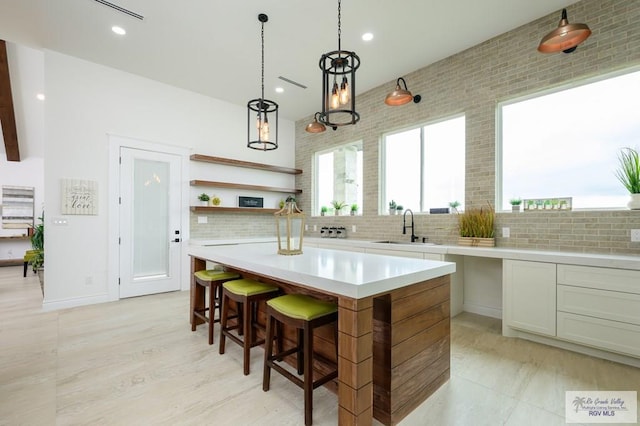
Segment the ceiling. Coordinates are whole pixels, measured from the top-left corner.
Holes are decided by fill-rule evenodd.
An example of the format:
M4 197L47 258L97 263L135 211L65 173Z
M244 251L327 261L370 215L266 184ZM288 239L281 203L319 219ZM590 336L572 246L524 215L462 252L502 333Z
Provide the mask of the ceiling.
M337 1L279 0L110 0L114 4L144 16L142 21L92 0L0 0L0 38L34 47L50 49L122 70L243 106L251 99L260 98L260 23L257 18L258 13L266 13L270 19L265 25L265 97L280 104L280 117L295 120L311 115L320 108L321 72L318 66L320 55L337 49ZM355 51L361 58L361 66L357 73L357 94L386 83L392 91L396 78L544 16L558 11L575 2L571 0L344 0L342 4L342 49ZM118 36L110 30L114 24L126 28L126 36ZM360 38L364 32L372 32L375 38L367 43ZM304 89L280 80L279 75L304 85ZM284 93L275 93L276 85L285 88Z

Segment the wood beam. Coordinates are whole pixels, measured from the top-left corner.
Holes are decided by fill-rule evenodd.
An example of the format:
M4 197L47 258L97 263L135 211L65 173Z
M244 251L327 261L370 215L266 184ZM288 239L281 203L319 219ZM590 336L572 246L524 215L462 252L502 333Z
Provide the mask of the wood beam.
M5 146L7 159L9 161L20 161L20 157L15 116L10 80L9 68L6 44L5 40L0 40L0 119Z

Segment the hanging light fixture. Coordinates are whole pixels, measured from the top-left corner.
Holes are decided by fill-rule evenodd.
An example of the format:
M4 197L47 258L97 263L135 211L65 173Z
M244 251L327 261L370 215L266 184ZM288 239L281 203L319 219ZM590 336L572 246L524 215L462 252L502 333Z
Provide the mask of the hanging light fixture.
M341 0L338 0L338 50L323 54L320 59L319 64L322 71L323 88L322 95L322 109L318 118L322 124L335 128L339 126L356 124L361 119L355 108L355 73L360 65L360 60L355 52L342 50L341 45Z
M320 133L325 131L326 130L326 126L317 120L320 114L321 113L317 112L314 115L314 119L312 123L310 123L306 126L305 130L310 133Z
M390 106L398 106L406 104L412 101L412 99L414 103L419 103L421 100L421 96L417 95L413 96L411 92L407 88L406 81L401 77L397 79L396 88L395 90L387 95L384 102ZM402 82L405 88L402 89L400 84Z
M559 52L570 53L576 50L577 46L585 40L591 35L591 31L587 25L582 23L576 24L569 24L567 17L566 9L563 9L560 22L557 28L545 36L541 41L538 47L538 51L544 53L550 53Z
M259 14L258 19L261 24L261 49L262 54L261 59L261 98L248 101L248 147L253 149L266 151L270 150L274 150L278 148L278 104L264 98L264 23L268 21L268 16L265 14ZM271 116L271 123L269 119Z

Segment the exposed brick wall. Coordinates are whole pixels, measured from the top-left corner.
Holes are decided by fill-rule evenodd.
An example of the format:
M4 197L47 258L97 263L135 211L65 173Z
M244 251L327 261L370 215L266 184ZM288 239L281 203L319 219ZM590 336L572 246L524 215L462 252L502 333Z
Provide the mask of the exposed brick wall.
M584 0L567 8L570 22L586 22L593 31L593 35L572 54L539 54L536 48L541 37L558 25L560 11L556 12L448 58L404 76L413 94L422 94L422 103L393 108L385 105L382 99L395 87L392 81L357 97L357 109L362 118L358 124L314 135L304 132L305 125L313 119L312 115L296 123L296 167L305 171L296 178L296 186L304 191L298 202L305 211L311 211L312 175L313 152L361 139L364 144L364 204L361 217L309 217L310 226L333 225L357 226L357 233L351 238L407 239L401 233L402 217L378 216L379 140L383 133L461 113L466 114L466 206L481 205L495 200L495 177L496 103L601 74L640 65L640 0ZM640 228L640 211L578 211L574 212L555 212L499 213L497 220L498 246L581 252L640 254L640 243L630 243L629 229ZM456 236L454 215L416 215L416 233L441 243L455 243ZM509 239L500 239L500 229L509 226L512 234ZM359 73L368 66L363 63Z

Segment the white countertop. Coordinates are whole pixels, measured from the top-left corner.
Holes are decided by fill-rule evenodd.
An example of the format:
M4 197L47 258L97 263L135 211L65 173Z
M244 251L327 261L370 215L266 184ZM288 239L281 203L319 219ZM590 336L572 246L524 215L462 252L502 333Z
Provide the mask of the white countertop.
M520 260L570 264L577 265L640 270L640 256L620 255L535 250L501 247L487 248L450 245L442 245L415 243L396 244L378 243L373 241L359 240L348 238L344 239L332 238L305 238L304 241L311 244L317 244L354 247L382 249L396 251L406 251L439 254L448 254L481 257Z
M286 256L277 254L277 244L268 242L252 243L230 240L226 243L216 240L217 245L208 246L191 244L188 249L189 255L282 280L300 284L307 287L353 298L363 298L455 272L455 263L387 256L308 247L304 247L304 253L300 255Z

